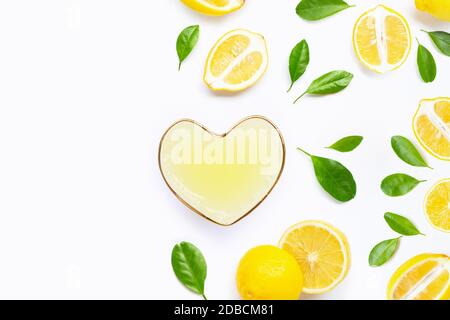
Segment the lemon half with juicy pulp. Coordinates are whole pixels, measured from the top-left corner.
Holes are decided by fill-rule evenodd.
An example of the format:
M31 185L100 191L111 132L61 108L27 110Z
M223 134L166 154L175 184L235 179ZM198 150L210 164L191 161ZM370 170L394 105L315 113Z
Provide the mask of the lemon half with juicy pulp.
M358 59L366 66L370 69L379 73L382 73L393 70L401 66L406 60L409 54L411 47L411 36L409 27L407 21L400 14L389 8L382 5L379 5L374 8L362 14L358 19L355 24L353 32L353 46Z
M397 269L392 276L388 284L387 297L390 300L446 300L450 298L450 258L443 254L435 254L428 253L418 255L408 260Z
M348 241L343 233L329 224L321 221L304 221L290 227L284 234L279 242L279 246L293 255L299 264L304 277L304 285L303 289L304 293L317 294L329 291L339 284L346 276L350 267L350 251Z
M218 16L224 15L237 10L241 8L244 4L246 0L181 0L183 3L192 9L203 14L209 15Z
M429 153L438 159L450 161L450 98L446 97L440 97L432 99L425 99L421 100L418 108L413 118L413 127L414 133L419 142L425 149Z
M303 282L303 277L299 266L294 257L287 252L277 247L269 245L261 245L250 250L244 255L239 264L236 278L238 290L242 298L246 300L297 300L302 290Z
M251 86L255 83L262 77L266 70L268 65L268 56L266 42L262 35L243 29L238 29L227 33L220 38L210 51L205 66L204 81L212 90L225 91L241 91Z
M424 208L425 214L428 220L433 227L441 231L450 232L450 178L439 180L431 189L430 189L425 198L424 204Z

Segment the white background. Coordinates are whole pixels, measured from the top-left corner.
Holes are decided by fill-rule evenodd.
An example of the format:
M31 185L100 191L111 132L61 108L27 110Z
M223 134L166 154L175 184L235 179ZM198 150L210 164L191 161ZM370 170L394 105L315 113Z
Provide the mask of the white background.
M389 138L396 133L414 139L410 122L421 98L450 95L450 59L438 52L421 29L449 31L449 25L417 11L412 0L384 0L385 4L403 13L410 23L412 33L435 55L439 73L434 83L425 85L419 78L415 64L416 42L405 65L390 74L378 75L363 68L354 55L351 42L353 24L361 13L380 2L371 0L348 0L358 6L316 23L303 21L295 15L296 0L249 0L240 11L223 17L208 17L195 13L176 0L60 0L48 1L17 0L0 2L0 298L168 298L183 299L198 298L178 283L171 269L170 256L173 245L184 239L200 247L208 262L206 293L211 299L238 299L235 283L235 270L241 256L251 247L261 244L276 244L285 229L296 222L307 219L320 219L332 223L346 234L351 245L352 267L345 281L330 293L302 298L339 299L384 299L387 280L394 270L408 258L423 252L450 253L450 235L431 229L422 212L423 197L430 186L439 179L450 176L449 164L425 155L433 170L412 167L400 161L391 150ZM233 227L220 227L201 218L182 205L170 192L161 178L157 163L157 149L162 132L179 118L193 118L216 132L225 131L240 119L253 114L265 115L280 127L287 144L286 167L276 188L256 211ZM255 87L236 95L226 96L212 93L202 82L203 63L210 48L223 33L239 27L247 28L265 35L269 47L270 65L267 73ZM294 149L298 145L313 153L339 160L352 170L358 185L358 197L346 204L335 203L316 183L310 161ZM410 217L426 235L402 239L398 254L381 268L369 268L367 261L369 250L379 241L396 236L383 221L383 212L390 210ZM345 69L355 74L354 80L344 92L324 97L305 97L295 107L291 102L315 77L334 69ZM428 181L403 198L387 198L379 189L380 179L393 172L404 172ZM287 61L291 48L304 37L310 43L311 61L306 73L288 95L286 91L289 84ZM200 42L178 72L175 40L184 26L201 24ZM340 154L323 148L341 137L358 133L365 137L363 144L351 154Z

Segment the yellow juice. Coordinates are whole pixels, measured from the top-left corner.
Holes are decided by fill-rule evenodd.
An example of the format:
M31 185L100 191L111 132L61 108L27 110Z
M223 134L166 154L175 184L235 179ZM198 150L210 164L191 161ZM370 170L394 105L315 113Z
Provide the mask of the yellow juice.
M279 132L268 120L258 117L253 117L241 122L225 135L213 134L191 120L184 120L177 123L170 128L163 137L160 148L160 167L165 180L173 192L187 205L192 209L207 218L219 224L229 225L239 220L257 206L269 193L277 181L282 170L284 161L284 147L282 138Z

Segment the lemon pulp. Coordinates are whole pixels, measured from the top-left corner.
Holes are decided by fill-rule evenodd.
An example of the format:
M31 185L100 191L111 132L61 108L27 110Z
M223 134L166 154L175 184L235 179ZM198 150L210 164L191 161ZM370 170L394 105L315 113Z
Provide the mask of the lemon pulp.
M398 13L393 10L382 5L380 5L361 15L355 24L353 35L353 43L354 49L360 61L369 68L377 72L383 73L398 68L405 61L409 53L411 46L411 37L408 24L404 18Z
M446 160L450 160L450 98L443 97L432 99L425 99L421 101L413 119L413 127L416 137L428 153L440 159Z
M450 232L450 179L443 179L435 184L426 195L424 205L425 214L428 220L434 228L446 232Z
M349 270L350 262L350 252L348 242L344 234L337 229L327 223L320 221L304 221L292 226L285 232L280 241L280 247L291 253L295 257L301 268L304 278L304 292L309 293L323 293L330 290L343 280Z
M395 271L390 280L388 286L387 295L388 299L395 300L447 300L450 296L450 260L448 256L441 254L420 254L410 259L403 264Z
M260 79L267 69L268 63L268 57L266 43L264 37L256 33L242 29L237 29L223 35L211 49L205 64L204 81L212 90L238 91L243 90L253 85Z

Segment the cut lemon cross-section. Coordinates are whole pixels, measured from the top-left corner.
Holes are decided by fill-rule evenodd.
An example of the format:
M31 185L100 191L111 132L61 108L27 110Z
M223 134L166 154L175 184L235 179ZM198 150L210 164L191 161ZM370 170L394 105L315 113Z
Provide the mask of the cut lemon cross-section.
M246 0L180 0L186 5L194 10L207 15L221 16L237 10L241 8L244 4Z
M381 73L393 70L399 67L404 63L408 56L411 48L411 39L410 30L407 22L400 14L389 8L382 5L379 5L374 8L362 14L355 23L353 34L353 43L354 49L359 60L366 66L372 70Z
M389 282L387 292L387 298L390 300L446 300L450 298L450 258L443 254L427 254L418 255L408 260L395 271Z
M427 194L425 198L424 205L424 209L426 217L433 227L439 230L446 232L450 232L450 178L440 180L434 185Z
M417 139L427 152L439 159L450 161L450 98L443 97L432 99L425 99L421 101L413 119L413 129Z
M284 234L281 239L279 245L282 249L286 250L294 256L299 264L304 276L304 286L303 290L305 293L316 294L327 292L332 289L342 281L348 272L350 265L350 252L348 242L344 234L340 231L327 223L319 221L304 221L290 227Z
M220 38L211 50L208 56L205 67L204 78L205 83L213 90L236 91L244 90L252 85L262 77L266 70L268 65L268 54L265 40L262 35L241 29L229 32Z

